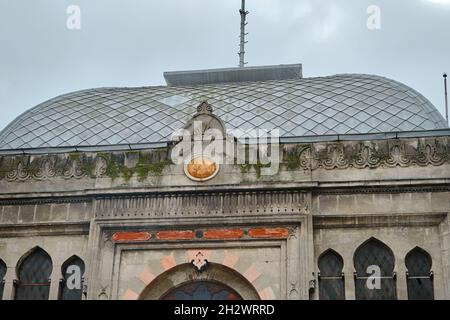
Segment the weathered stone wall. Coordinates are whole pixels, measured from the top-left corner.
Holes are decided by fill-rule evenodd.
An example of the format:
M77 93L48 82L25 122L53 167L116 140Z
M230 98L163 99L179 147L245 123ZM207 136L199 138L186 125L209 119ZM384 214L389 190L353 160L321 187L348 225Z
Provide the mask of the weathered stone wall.
M53 261L51 298L56 298L61 266L67 258L75 254L85 261L87 268L88 298L93 299L138 298L151 282L166 271L165 266L189 264L189 251L215 252L209 257L213 263L228 266L235 261L232 269L250 282L262 298L308 299L308 292L317 299L317 288L310 292L317 274L317 257L330 247L344 256L347 298L354 298L353 253L360 244L372 237L381 240L393 250L396 260L398 298L406 299L404 258L407 252L418 245L432 255L436 298L450 298L450 143L449 137L423 138L356 142L352 141L302 144L286 144L282 146L283 161L280 172L274 176L261 176L261 164L241 165L222 165L215 179L202 183L189 180L182 167L171 164L168 159L169 149L47 155L5 155L0 158L0 256L8 265L4 298L12 298L12 281L17 277L15 269L20 258L35 246L40 246L49 253ZM253 239L246 234L234 239L203 239L196 233L204 229L241 228L246 231L258 227L301 227L285 239ZM160 230L173 231L191 230L194 238L173 240L154 238ZM144 237L125 242L117 242L113 236L119 232L135 232Z
M14 294L13 281L18 279L18 269L21 259L27 256L34 248L39 247L46 251L51 257L53 267L51 277L50 299L57 299L59 288L59 281L63 278L62 269L63 264L70 258L75 255L79 257L85 262L87 271L90 266L86 263L88 260L88 234L83 234L75 235L67 234L63 231L55 232L57 228L39 232L34 227L28 227L25 232L29 230L31 235L24 234L20 235L17 234L8 236L3 236L3 227L0 231L0 258L6 263L8 270L5 279L5 286L3 299L13 299Z
M317 229L314 232L314 239L316 274L319 272L317 265L318 258L322 253L331 248L340 254L344 260L345 288L347 299L355 299L355 293L353 257L356 249L363 243L371 238L375 238L386 244L393 252L395 256L395 268L394 270L397 274L397 294L399 299L407 299L406 274L405 257L408 252L416 247L420 247L426 251L431 255L433 262L432 270L434 274L434 287L436 299L448 299L445 290L444 282L446 277L444 272L442 261L441 241L438 226L430 227L420 227L408 226L406 222L404 225L400 224L395 224L389 227L361 227L356 224L350 227L345 228Z
M279 243L262 243L258 246L253 245L249 246L244 243L217 244L213 246L198 243L199 249L181 249L179 244L170 249L157 248L145 250L132 250L122 251L116 285L117 295L114 299L131 299L136 298L136 294L141 294L152 280L178 265L189 264L199 252L203 253L209 262L228 267L244 277L249 284L255 288L259 296L268 299L286 299L285 281L286 273L284 260L286 259L285 247ZM203 277L190 266L189 272L180 274L185 283L191 277ZM148 293L157 298L161 297L166 292L161 292L161 287L152 288L153 292ZM231 271L229 277L233 277Z
M432 179L450 179L450 137L431 137L429 138L416 138L357 142L353 141L303 144L282 144L280 150L280 158L282 162L279 173L273 176L261 176L262 164L234 164L222 165L218 175L214 179L200 184L187 178L182 165L173 165L169 159L170 149L165 148L161 149L133 151L99 152L83 152L71 154L27 155L5 155L0 158L0 193L4 195L15 193L87 191L89 190L106 191L110 189L190 187L233 185L242 187L250 186L254 187L280 183L286 184L313 183L359 183L366 181L372 184L387 181L394 184L408 180L417 183Z
M38 203L31 201L20 201L8 201L0 202L0 213L0 226L17 225L26 225L36 223L72 223L77 222L90 221L93 212L92 208L92 204L90 200L71 200L74 202L64 202L38 201L43 203Z

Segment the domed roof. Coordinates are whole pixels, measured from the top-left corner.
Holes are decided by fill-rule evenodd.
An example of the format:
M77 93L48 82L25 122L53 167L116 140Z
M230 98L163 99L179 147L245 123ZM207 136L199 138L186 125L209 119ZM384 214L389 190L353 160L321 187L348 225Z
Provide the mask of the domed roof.
M207 100L214 109L214 113L224 121L228 129L248 129L252 128L273 129L278 128L283 137L297 137L313 135L373 133L400 131L430 130L447 128L445 120L431 103L416 91L398 82L378 76L349 74L324 77L254 82L213 84L190 86L167 86L128 88L103 88L86 90L62 95L41 104L21 115L0 133L0 149L18 149L52 147L90 146L168 142L172 133L183 126L196 113L196 108L202 100Z

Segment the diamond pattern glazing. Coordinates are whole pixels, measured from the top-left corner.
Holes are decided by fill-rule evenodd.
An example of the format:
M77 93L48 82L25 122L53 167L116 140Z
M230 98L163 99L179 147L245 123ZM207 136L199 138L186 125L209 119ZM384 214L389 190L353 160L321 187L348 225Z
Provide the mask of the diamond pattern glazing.
M21 115L0 133L0 149L10 149L152 143L169 141L172 132L182 127L195 113L197 105L206 98L214 108L214 112L224 120L229 129L239 128L244 125L254 128L278 128L283 137L295 137L313 135L371 133L397 131L429 130L446 128L445 120L430 102L414 90L400 83L382 77L367 75L338 75L334 76L290 80L206 85L186 87L172 86L129 88L102 88L76 92L57 97L41 104Z

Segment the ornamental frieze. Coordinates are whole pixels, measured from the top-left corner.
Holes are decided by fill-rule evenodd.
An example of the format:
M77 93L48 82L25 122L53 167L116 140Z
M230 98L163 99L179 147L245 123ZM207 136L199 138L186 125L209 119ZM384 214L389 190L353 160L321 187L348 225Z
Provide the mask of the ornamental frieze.
M163 218L173 218L206 216L210 217L267 215L278 214L308 214L311 208L310 198L307 192L285 190L287 191L248 191L201 193L182 193L148 194L137 196L115 196L96 199L95 204L96 219Z
M450 163L450 137L434 137L429 138L369 141L359 142L352 141L302 144L288 144L282 145L280 170L304 170L309 171L321 169L329 170L354 168L358 169L391 168L415 166L439 166ZM151 176L162 176L165 168L173 164L169 156L171 150L164 148L144 151L125 151L94 153L50 154L40 155L8 155L0 156L0 181L15 182L24 182L30 180L39 181L53 179L109 178L113 179L122 178L126 182L132 178L144 181ZM236 165L245 173L254 167L257 173L261 169L261 164ZM211 167L211 178L217 173L217 167Z
M439 166L450 163L450 140L447 136L438 138L394 140L388 140L365 142L354 142L322 143L303 145L292 145L284 147L283 161L289 171L297 169L309 170L326 169L326 170L356 168L356 169L375 168L383 167L388 168L418 166L422 167L427 166Z

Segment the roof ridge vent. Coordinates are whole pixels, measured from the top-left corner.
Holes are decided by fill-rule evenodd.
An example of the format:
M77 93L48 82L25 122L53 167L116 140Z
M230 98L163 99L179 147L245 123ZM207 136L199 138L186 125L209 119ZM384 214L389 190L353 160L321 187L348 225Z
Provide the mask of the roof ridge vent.
M298 79L302 78L302 64L291 64L287 65L263 66L240 68L231 68L213 69L186 71L165 72L164 77L168 86L184 86L201 85L225 83L252 82L276 80L285 80Z

